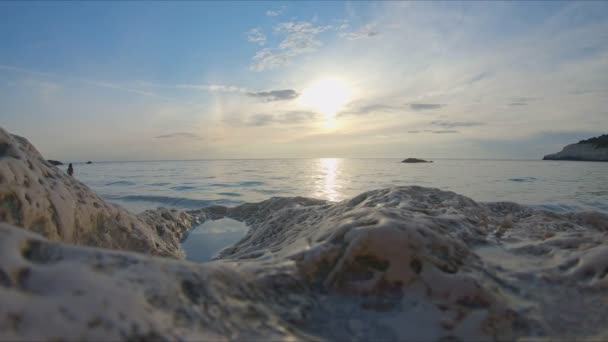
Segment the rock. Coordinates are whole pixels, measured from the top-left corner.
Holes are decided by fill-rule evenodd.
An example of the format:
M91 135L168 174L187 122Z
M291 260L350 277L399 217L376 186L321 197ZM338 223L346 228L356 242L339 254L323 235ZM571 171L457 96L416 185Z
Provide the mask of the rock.
M246 221L252 228L240 242L223 252L220 259L202 264L119 251L68 245L7 224L0 225L0 340L152 340L347 340L452 340L583 339L607 334L608 309L600 302L606 295L606 269L605 215L560 215L505 202L482 204L451 192L419 187L399 187L372 191L338 203L302 198L277 198L230 208L216 206L189 212L198 218L234 217ZM164 219L161 224L174 220L177 226L162 227L170 231L187 222L177 213L168 210L146 212L147 222ZM503 242L494 242L492 232L509 221ZM506 257L500 251L506 246L515 250ZM500 268L494 261L509 260ZM507 265L517 265L512 274Z
M62 171L46 162L35 148L24 138L12 135L0 128L0 222L7 222L40 234L49 239L75 244L133 251L163 256L182 257L179 241L186 229L187 223L174 227L176 215L184 222L188 221L187 214L174 213L170 215L153 214L144 214L139 217L116 205L107 203L85 185L73 177L68 176ZM166 223L165 217L169 217L170 222Z
M87 161L86 164L92 164L92 161Z
M607 134L592 138L586 140L582 140L577 143L568 145L561 151L557 153L544 156L542 160L562 160L585 161L608 161L608 134Z
M403 159L402 163L432 163L432 161L427 161L422 159L414 158L408 158L404 160Z
M46 161L53 165L58 166L63 165L65 164L59 161L53 160L48 160Z
M0 224L0 322L0 341L60 340L83 341L142 341L153 340L176 341L269 340L305 339L305 335L289 329L288 320L297 317L298 312L306 310L308 298L296 291L287 292L290 286L296 289L304 287L277 276L273 281L234 269L229 265L203 265L163 258L155 258L139 254L74 246L47 240L40 236L6 224Z

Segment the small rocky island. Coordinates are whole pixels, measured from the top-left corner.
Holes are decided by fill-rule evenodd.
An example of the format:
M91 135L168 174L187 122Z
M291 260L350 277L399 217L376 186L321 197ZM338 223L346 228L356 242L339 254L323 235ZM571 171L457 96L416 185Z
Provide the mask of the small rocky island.
M562 160L585 161L608 161L608 133L600 136L580 141L577 143L565 146L560 152L544 156L543 160Z
M427 161L422 159L414 158L408 158L404 160L403 159L402 163L432 163L432 161Z

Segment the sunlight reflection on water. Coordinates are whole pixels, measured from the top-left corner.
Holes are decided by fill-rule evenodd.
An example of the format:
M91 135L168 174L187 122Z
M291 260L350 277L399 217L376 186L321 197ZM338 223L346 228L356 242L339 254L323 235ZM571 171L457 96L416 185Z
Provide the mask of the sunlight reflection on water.
M428 164L402 164L400 159L354 159L327 158L319 159L229 160L134 162L119 162L95 163L91 165L75 164L76 172L75 176L106 198L135 212L160 206L193 209L216 204L232 206L245 202L257 202L276 196L298 196L311 197L333 201L340 201L367 191L392 186L416 185L439 188L456 192L480 201L513 201L524 204L538 205L555 210L589 209L608 211L608 163L527 161L473 160L437 160Z
M331 158L321 158L317 164L318 174L323 176L320 181L317 182L316 187L316 193L318 194L317 198L324 198L334 202L341 199L338 187L336 183L336 180L342 161L341 159Z

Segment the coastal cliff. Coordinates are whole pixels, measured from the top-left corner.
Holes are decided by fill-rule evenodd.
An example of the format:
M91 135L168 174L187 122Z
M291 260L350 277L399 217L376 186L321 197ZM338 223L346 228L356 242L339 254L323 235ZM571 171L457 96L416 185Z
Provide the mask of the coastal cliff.
M606 340L608 336L608 308L601 304L608 292L608 215L592 212L558 214L508 202L480 203L453 192L415 186L395 187L371 191L337 203L300 197L276 198L232 207L214 206L185 212L160 208L135 215L102 199L83 184L44 161L27 139L0 132L0 329L0 340L331 340L447 341L452 340ZM240 242L223 250L213 262L199 263L176 259L182 251L177 240L192 224L227 217L246 222L250 229Z
M577 143L565 146L562 151L554 154L550 154L543 157L543 160L562 160L585 161L608 161L608 134L607 134L585 140L582 140Z

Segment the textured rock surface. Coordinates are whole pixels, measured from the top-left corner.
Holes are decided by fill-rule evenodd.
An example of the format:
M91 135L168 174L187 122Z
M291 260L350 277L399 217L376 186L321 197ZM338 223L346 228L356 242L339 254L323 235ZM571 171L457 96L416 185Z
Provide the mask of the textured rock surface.
M567 145L563 150L557 153L544 156L543 160L569 160L592 161L608 161L608 135L603 135L603 136L581 141L579 143Z
M599 213L556 214L510 203L478 203L454 193L419 187L404 187L372 191L336 204L305 198L277 198L233 208L212 207L190 212L194 220L229 217L246 221L252 228L240 242L222 252L220 258L204 265L131 253L67 245L46 240L30 232L7 225L0 225L0 339L81 339L98 340L137 339L200 340L219 339L446 340L511 340L517 338L581 339L605 336L608 324L607 293L608 217ZM179 215L166 210L163 222L179 219ZM144 219L155 220L163 211L150 211ZM172 226L160 226L170 231Z
M177 212L170 214L166 212L148 213L138 217L130 213L121 207L105 202L85 185L44 160L37 150L24 138L10 134L0 128L0 222L7 222L40 234L52 240L58 240L70 243L142 252L157 255L180 257L182 253L179 248L179 239L189 224L187 214L179 214L179 220L175 220Z

